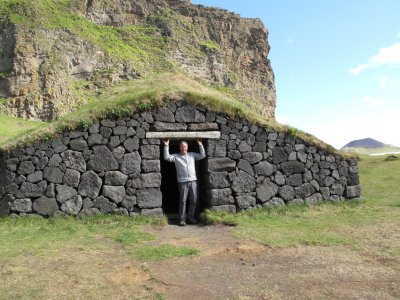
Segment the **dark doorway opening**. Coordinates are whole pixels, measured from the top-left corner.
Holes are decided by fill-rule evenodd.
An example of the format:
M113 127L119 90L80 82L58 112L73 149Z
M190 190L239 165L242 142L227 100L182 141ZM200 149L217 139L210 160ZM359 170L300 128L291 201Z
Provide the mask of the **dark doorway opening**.
M164 160L163 157L163 152L164 146L161 144L161 158L160 156L161 164L161 172L162 178L161 182L162 202L162 208L164 213L172 223L176 223L179 218L179 194L175 164ZM196 162L196 172L198 187L198 198L196 212L196 216L197 218L204 208L205 181L206 167L206 158ZM169 148L170 150L170 154L179 153L179 141L171 139ZM199 152L199 147L196 141L187 140L189 147L189 152ZM207 149L207 141L203 141L204 148Z

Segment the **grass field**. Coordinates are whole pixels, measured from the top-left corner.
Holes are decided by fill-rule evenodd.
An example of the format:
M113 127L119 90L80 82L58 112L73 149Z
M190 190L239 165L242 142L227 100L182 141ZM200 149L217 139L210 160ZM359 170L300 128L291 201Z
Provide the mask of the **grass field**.
M163 299L164 296L144 283L141 290L136 290L134 282L152 282L151 274L146 269L146 264L156 261L160 267L172 257L201 256L201 252L194 248L175 245L174 240L169 243L152 243L158 234L150 234L141 226L151 224L155 228L166 225L166 219L154 219L138 218L133 220L122 216L101 216L83 220L68 218L45 219L38 217L13 219L9 218L0 219L0 299L55 299L64 298L71 299L84 298L93 299L126 298L141 299ZM234 215L206 213L207 222L237 224L232 233L239 239L252 239L275 249L288 249L310 245L334 252L340 249L349 249L353 253L369 258L363 267L367 273L370 267L368 261L377 261L391 270L400 270L400 191L398 184L400 177L400 160L385 161L385 157L362 157L360 164L363 198L360 202L345 202L337 205L326 203L316 206L296 206L272 210L259 209ZM195 227L190 227L192 234L196 236ZM195 282L198 287L202 282Z
M272 247L287 247L299 245L319 245L323 246L342 245L348 245L361 251L365 251L375 256L400 259L400 190L398 186L400 178L400 160L385 161L385 157L375 157L363 156L359 163L361 172L361 180L363 195L361 201L348 201L337 204L326 202L317 206L294 206L269 210L263 209L245 212L235 215L231 215L215 212L207 212L204 217L208 223L224 223L237 225L234 232L236 236L250 238Z

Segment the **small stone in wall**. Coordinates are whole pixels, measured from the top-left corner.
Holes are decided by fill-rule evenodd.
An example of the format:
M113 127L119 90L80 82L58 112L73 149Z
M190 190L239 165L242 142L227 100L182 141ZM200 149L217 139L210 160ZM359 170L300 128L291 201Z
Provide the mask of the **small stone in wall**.
M21 162L18 170L18 174L24 175L28 175L34 173L35 169L35 167L31 161L25 161Z
M84 158L81 152L68 150L60 154L66 167L81 172L85 172L86 170L86 163Z
M315 191L314 187L309 183L306 183L300 186L295 188L296 194L296 198L306 199L308 197L312 195Z
M77 195L64 202L61 206L61 211L69 215L77 215L81 209L82 207L83 202L81 196Z
M93 147L93 154L92 154L88 163L88 168L97 172L101 172L105 171L116 170L118 169L118 163L110 151L106 146L102 145L103 146L97 146Z
M278 192L278 186L269 180L267 179L265 179L263 183L256 189L257 195L257 200L261 202L262 203L264 203L268 201L274 197Z
M41 215L46 216L50 216L54 214L58 209L58 206L55 198L49 198L45 196L43 196L33 202L33 210Z
M283 199L276 197L275 197L270 200L264 203L263 202L263 207L278 207L283 206L285 205L285 201L284 203Z
M234 180L232 184L232 189L237 193L246 193L251 192L255 189L256 185L256 181L254 177L245 172L241 170L240 170L237 176Z
M361 189L360 185L355 185L357 186L347 186L346 189L345 194L346 198L357 198L361 196Z
M128 178L128 176L118 171L109 171L105 173L105 184L107 185L120 186L124 186Z
M117 208L117 205L109 200L103 196L99 196L101 197L96 198L93 202L94 207L97 208L100 212L105 213L109 213L113 212L113 210Z
M57 193L57 197L56 198L59 203L62 203L73 197L77 195L77 193L76 189L73 188L65 185L57 185L56 188Z
M126 189L122 186L109 186L105 185L104 187L103 185L103 196L104 196L111 200L115 203L117 204L121 202L124 198L126 193L125 190Z
M23 198L21 199L17 199L11 202L10 209L15 212L24 213L28 213L32 212L32 203L30 199L28 198ZM4 199L3 200L4 202Z
M284 162L288 160L288 156L285 150L281 147L275 147L272 151L272 159L274 164L276 165L280 163Z
M146 145L140 147L141 153L141 157L144 159L159 159L160 157L160 147L156 145Z
M296 173L302 173L305 171L305 167L303 163L296 161L286 161L281 164L281 168L284 173L288 176L293 174Z
M246 209L250 207L254 207L256 204L256 198L250 195L246 194L244 195L243 195L235 197L236 201L237 204L240 209Z
M71 169L67 169L64 175L63 180L63 184L67 185L68 186L73 187L75 188L79 186L80 178L80 172L79 172L76 170Z
M121 166L120 168L121 172L127 175L132 174L139 174L141 170L141 158L138 152L135 152L131 153L125 154L121 160Z
M81 181L79 185L78 190L79 195L89 197L93 199L97 197L100 191L101 185L102 185L102 181L96 173L92 171L88 171L82 175Z
M160 189L151 188L149 189L142 189L137 191L137 202L140 208L154 208L161 207L162 205L162 195Z

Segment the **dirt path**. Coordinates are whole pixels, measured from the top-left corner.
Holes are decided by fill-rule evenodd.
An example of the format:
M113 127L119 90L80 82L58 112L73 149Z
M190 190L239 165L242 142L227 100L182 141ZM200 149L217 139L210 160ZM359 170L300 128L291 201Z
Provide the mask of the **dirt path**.
M181 227L171 225L163 227L144 227L145 230L156 235L157 239L150 244L171 244L196 248L202 252L199 256L191 257L175 258L158 262L151 262L143 265L144 273L139 275L146 287L162 293L168 299L311 299L341 298L346 299L398 299L400 295L400 267L392 264L386 264L379 260L362 255L345 247L324 247L306 246L278 249L271 249L249 240L238 240L231 235L232 228L224 226L191 226Z

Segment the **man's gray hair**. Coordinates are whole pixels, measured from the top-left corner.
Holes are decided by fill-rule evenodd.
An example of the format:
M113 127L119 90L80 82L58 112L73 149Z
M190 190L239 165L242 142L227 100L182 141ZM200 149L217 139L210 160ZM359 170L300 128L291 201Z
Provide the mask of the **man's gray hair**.
M185 141L181 141L179 145L184 145L188 146L188 143Z

